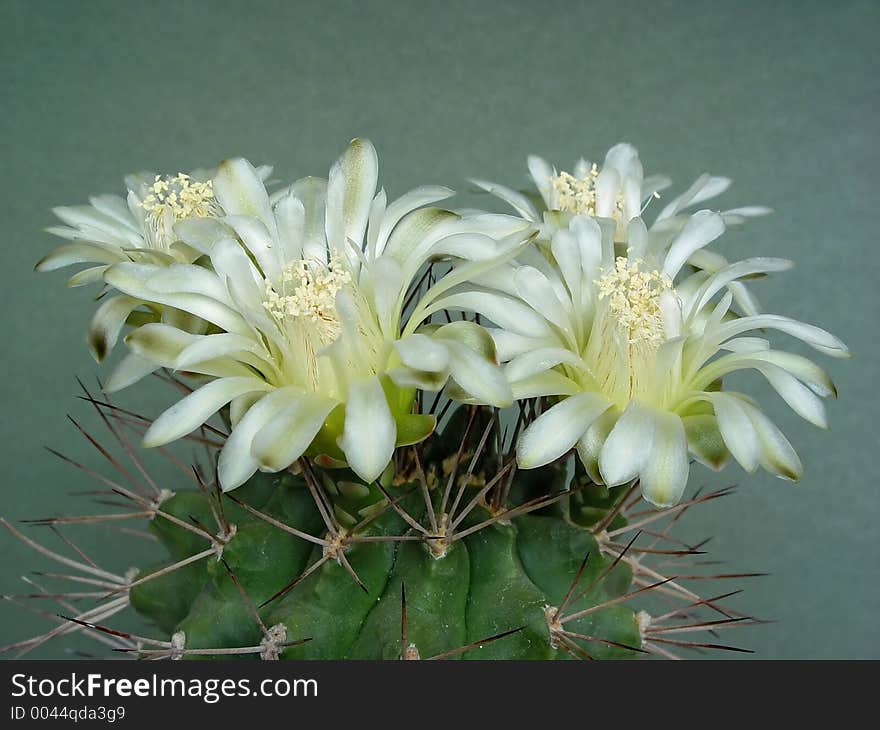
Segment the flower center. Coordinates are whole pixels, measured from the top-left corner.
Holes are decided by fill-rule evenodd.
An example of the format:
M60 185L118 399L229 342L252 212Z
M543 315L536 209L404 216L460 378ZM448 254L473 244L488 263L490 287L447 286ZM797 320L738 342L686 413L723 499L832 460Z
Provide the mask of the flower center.
M174 239L172 228L177 221L194 217L210 217L219 211L214 195L212 181L199 182L182 172L172 176L164 176L156 175L140 205L147 212L153 235L153 243L156 248L166 249Z
M550 180L552 208L564 212L595 217L597 213L597 197L596 184L600 171L597 164L593 163L588 171L582 177L578 177L566 171L562 171ZM624 207L622 192L618 191L612 215L616 220L623 215Z
M329 344L340 334L341 328L335 302L337 293L352 282L350 274L339 261L334 259L327 265L317 261L296 260L284 268L277 288L267 281L265 287L263 306L281 326L305 325L320 346Z
M643 271L639 269L645 263L638 259L631 262L626 257L617 257L614 270L607 273L598 280L599 299L608 301L609 310L618 327L625 335L629 344L650 343L656 347L665 340L660 301L662 292L672 290L672 283L668 276L658 271Z
M652 385L655 379L657 349L666 339L660 300L665 292L672 291L672 282L665 274L654 270L641 270L645 262L619 257L615 263L615 267L596 282L600 304L590 341L586 358L596 384L607 397L623 409L634 397L650 399L654 397Z
M554 209L566 212L595 216L596 210L596 194L595 185L599 172L598 166L594 163L584 177L577 177L567 172L563 171L551 179L552 200Z
M169 211L177 221L191 217L207 217L214 212L215 204L212 181L201 182L192 180L189 175L179 173L175 176L156 176L141 204L146 211L157 217L162 216Z

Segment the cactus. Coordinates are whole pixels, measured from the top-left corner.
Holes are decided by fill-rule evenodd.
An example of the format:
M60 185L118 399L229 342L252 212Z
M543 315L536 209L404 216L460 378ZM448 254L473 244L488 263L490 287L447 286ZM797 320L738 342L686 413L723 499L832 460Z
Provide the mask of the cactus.
M674 657L689 649L745 650L718 641L716 632L759 622L723 603L734 591L704 598L693 590L696 581L747 578L756 574L705 575L700 547L675 538L670 530L691 507L731 494L731 488L684 498L693 461L718 469L731 457L750 473L760 467L783 479L799 479L803 467L792 446L751 397L728 389L729 373L758 370L795 412L818 426L827 425L822 397L837 395L829 375L807 358L771 348L764 332L778 329L833 357L848 356L845 344L819 327L761 312L745 282L791 267L782 259L758 258L732 263L707 248L724 230L769 211L756 207L687 213L687 207L722 192L730 181L706 176L666 205L649 227L643 220L646 205L668 181L644 175L635 149L625 143L610 149L602 168L579 161L573 175L529 157L537 194L474 181L513 207L517 216L426 207L452 194L447 188L421 187L390 203L378 185L378 159L369 141L354 139L323 181L309 177L270 193L265 182L271 171L240 159L223 161L213 172L127 178L128 198L93 197L91 206L55 209L67 227L51 230L70 241L40 261L39 271L84 262L98 264L73 276L71 285L100 281L113 292L94 314L87 340L97 361L111 353L125 327L128 351L98 395L83 389L121 455L76 423L116 473L111 477L68 459L126 502L124 512L35 519L57 531L66 524L145 520L157 547L154 562L118 575L93 563L68 539L74 556L53 551L2 520L11 534L76 572L52 575L91 590L39 592L60 604L60 624L48 633L5 648L26 652L54 637L80 631L121 652L144 658L579 659ZM180 401L153 419L118 406L109 395L153 373L183 394ZM132 436L171 460L185 475L171 485L152 478ZM108 620L130 607L153 628L141 635L108 626ZM173 441L195 442L206 450L196 460L162 449Z
M193 468L180 489L148 488L131 473L149 475L129 436L147 421L85 391L87 397L137 469L127 469L94 434L78 426L117 472L117 478L98 477L133 508L115 515L132 521L145 520L156 541L155 562L121 576L40 546L4 520L7 530L75 571L65 580L99 586L93 609L63 607L63 627L8 648L26 651L55 636L79 629L124 653L144 658L407 659L620 659L708 647L744 652L738 647L690 639L691 633L755 624L757 620L722 605L723 597L702 599L674 577L650 566L651 557L687 562L702 552L669 536L668 527L693 506L731 493L729 489L695 497L670 510L636 514L637 485L612 489L595 484L575 459L528 471L516 469L511 437L493 410L463 405L448 415L443 429L421 444L401 451L379 480L367 486L346 468L327 468L307 459L281 474L257 474L235 492L221 492L207 462ZM110 628L106 619L129 607L152 627L150 637ZM32 522L57 529L72 523L104 524L108 514L48 518ZM637 606L650 593L670 603L659 622ZM525 408L513 428L520 431L533 415ZM124 486L114 479L128 475L132 482ZM94 476L97 472L63 458Z

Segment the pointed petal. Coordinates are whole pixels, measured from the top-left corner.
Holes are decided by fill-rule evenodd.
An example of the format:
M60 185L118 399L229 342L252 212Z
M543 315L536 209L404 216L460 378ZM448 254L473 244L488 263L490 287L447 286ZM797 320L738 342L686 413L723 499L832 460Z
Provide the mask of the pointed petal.
M711 414L699 414L683 417L682 422L684 426L689 450L699 462L715 470L721 469L730 454L719 431L716 417Z
M114 393L142 379L157 370L160 366L151 360L134 353L129 353L116 365L102 390L107 393Z
M815 349L833 357L850 357L849 349L841 340L830 333L818 327L779 315L762 314L760 315L744 317L728 323L719 328L717 336L722 341L751 330L763 328L776 329L801 340Z
M725 229L723 220L720 215L711 211L705 210L696 213L690 217L682 230L674 240L666 256L662 270L670 279L674 279L691 254L707 245L721 235Z
M511 382L520 380L552 369L561 363L565 363L580 368L583 364L579 357L570 351L563 348L539 348L518 356L509 362L504 368L505 374Z
M389 408L386 395L378 378L375 377L350 383L345 409L345 423L340 445L352 470L368 483L378 478L392 458L397 438L396 425Z
M86 242L78 242L76 243L64 244L58 247L41 259L35 266L35 270L39 272L51 271L75 264L85 263L112 264L127 260L121 250L113 251L98 245Z
M247 393L262 390L271 390L272 386L255 378L245 377L230 377L217 380L199 388L165 411L155 420L146 433L143 440L144 446L149 447L164 445L189 433L201 425L218 410L234 398Z
M221 161L213 181L214 196L228 215L252 216L260 220L267 226L273 226L271 210L268 196L263 182L250 162L242 158Z
M527 163L530 175L533 180L547 207L551 207L550 188L550 181L555 173L553 168L547 161L540 157L535 155L529 155L527 159Z
M449 353L447 348L442 344L436 342L428 336L423 334L415 334L394 343L394 347L400 356L403 364L410 368L421 371L438 372L444 371L449 365Z
M804 385L792 375L781 368L769 364L758 368L774 389L797 414L806 420L823 429L828 427L824 404L821 400L811 389Z
M518 294L529 305L548 320L564 331L571 331L570 317L565 311L558 298L551 283L545 274L531 266L522 266L516 270L514 278Z
M422 186L406 193L388 205L380 219L377 231L376 246L376 255L382 255L391 234L397 225L406 215L423 206L451 197L455 192L449 188L441 186Z
M371 205L376 189L378 178L378 159L372 143L364 139L354 139L331 170L328 179L326 221L327 239L332 249L342 251L347 248L346 242L350 240L360 247L363 241Z
M505 295L486 292L470 292L466 291L448 296L435 302L425 313L429 314L443 309L476 312L484 316L503 329L525 336L538 338L548 336L552 332L543 317L522 302Z
M90 351L97 362L101 362L116 344L120 332L131 312L140 305L142 301L123 295L108 298L102 303L93 316L89 328L87 338Z
M285 469L302 456L314 439L329 414L337 404L336 400L312 395L305 395L289 402L266 423L254 436L251 446L251 454L264 470L277 471Z
M315 260L327 264L327 244L325 234L325 215L327 192L327 181L320 178L306 177L295 182L291 188L298 199L302 202L304 210L304 229L303 258L307 260Z
M791 444L778 428L758 409L747 405L746 409L757 434L761 449L760 463L768 471L784 479L795 481L799 480L803 473L803 466L797 454Z
M599 469L599 457L605 442L622 414L616 407L611 407L597 419L587 430L582 438L578 441L577 448L579 457L592 481L596 484L605 484Z
M542 414L523 432L516 446L517 462L521 468L530 469L545 465L557 459L569 451L584 434L589 426L610 407L610 403L601 395L593 393L582 393L565 399Z
M539 220L537 212L529 199L523 194L502 185L487 181L478 179L471 179L470 182L489 193L499 198L504 201L513 208L524 218L529 221L535 222Z
M639 475L651 450L655 423L651 410L632 400L624 411L605 441L599 456L599 470L606 485L615 486L631 481Z
M227 216L224 220L237 234L246 248L253 256L266 278L276 282L280 277L283 264L283 253L279 248L266 226L260 221L252 217L242 216Z
M216 218L189 218L180 221L174 225L174 232L183 242L201 253L210 255L214 245L218 241L231 235L229 228Z
M229 491L241 485L259 469L261 463L252 455L252 445L255 436L267 423L298 397L296 391L290 388L280 388L259 398L247 411L234 428L220 452L218 459L218 474L223 491Z
M747 412L742 401L731 395L718 393L708 395L714 407L719 430L730 452L746 472L753 473L757 468L760 456L760 446L754 425Z
M687 441L682 421L677 415L655 410L654 415L654 431L650 453L641 471L640 482L643 497L654 506L662 509L673 506L679 502L686 486L689 470Z
M510 386L515 400L523 400L540 396L575 395L581 390L575 382L556 371L551 370L532 375L515 381L511 381Z

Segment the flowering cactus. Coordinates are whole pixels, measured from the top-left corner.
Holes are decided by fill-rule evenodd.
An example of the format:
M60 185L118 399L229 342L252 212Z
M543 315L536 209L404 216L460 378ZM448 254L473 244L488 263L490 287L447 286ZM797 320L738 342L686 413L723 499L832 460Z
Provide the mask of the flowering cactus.
M662 176L645 177L635 148L622 143L609 150L602 167L580 160L568 174L533 156L527 163L538 194L474 180L514 208L512 215L435 207L454 193L443 186L420 187L389 203L379 184L377 155L369 141L355 139L323 179L306 177L288 186L266 187L271 171L238 158L192 174L129 177L127 198L100 195L85 207L55 209L68 227L49 229L70 241L39 262L39 271L90 262L69 284L102 283L109 296L94 315L87 340L98 361L110 353L123 331L126 349L99 396L85 391L134 472L80 425L118 474L110 478L77 463L135 507L123 513L47 518L40 525L142 519L162 548L156 564L119 575L85 560L54 552L3 521L12 534L76 571L57 578L97 586L95 594L60 594L64 620L49 633L14 645L24 652L57 635L81 630L113 648L139 657L384 658L620 658L651 654L670 658L691 647L739 648L690 636L758 621L694 590L689 582L709 577L695 568L668 574L668 561L687 565L702 551L668 534L683 512L732 490L686 496L691 458L718 470L731 455L749 473L759 466L785 479L798 479L803 469L793 447L750 397L726 387L731 372L756 369L796 413L825 428L823 397L837 395L829 376L809 358L772 348L763 331L781 331L834 358L849 354L844 344L823 329L761 311L746 282L791 267L787 260L759 257L731 263L709 248L728 228L769 211L763 208L686 211L725 190L730 180L704 175L647 224L643 214L670 182ZM155 373L182 392L181 399L153 420L121 408L108 395L131 385ZM181 483L157 485L131 435L150 448L187 440L207 447L191 468L166 449L159 450L183 469ZM140 635L109 628L108 619L131 607L153 627ZM71 596L98 599L88 611L69 604Z

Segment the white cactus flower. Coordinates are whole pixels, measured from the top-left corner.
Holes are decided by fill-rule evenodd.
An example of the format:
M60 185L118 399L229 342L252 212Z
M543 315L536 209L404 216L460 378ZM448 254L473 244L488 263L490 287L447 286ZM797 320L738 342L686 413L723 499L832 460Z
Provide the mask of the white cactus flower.
M609 149L601 165L580 158L569 171L559 170L541 157L531 154L527 160L529 175L537 190L537 194L519 192L499 184L478 180L471 180L478 186L505 201L528 223L538 231L537 242L546 247L556 231L566 228L572 216L581 215L614 221L614 238L619 247L624 245L628 237L628 226L634 218L643 219L653 201L662 202L660 192L671 186L671 179L664 175L645 175L638 151L632 144L620 143ZM706 173L699 176L686 191L665 203L647 229L653 248L667 248L688 219L688 210L725 192L732 182L729 178ZM741 225L751 218L768 214L772 210L763 206L746 206L720 212L726 226ZM702 249L694 252L687 263L712 273L726 266L728 261L718 253ZM729 289L741 310L749 314L757 314L760 308L754 296L741 281L730 282Z
M214 171L196 170L192 172L165 176L149 173L132 174L125 177L127 196L103 195L91 197L89 205L56 207L53 212L66 225L47 228L48 232L68 240L38 261L36 271L52 271L74 265L93 264L73 275L67 283L70 288L104 282L105 271L113 264L131 261L162 266L195 261L202 253L180 241L174 229L178 222L192 218L215 218L224 214L214 195L212 177ZM89 326L87 341L93 355L99 363L113 348L128 317L145 303L132 297L116 295L104 298ZM271 167L260 167L258 173L263 180L271 174ZM158 320L160 312L144 313Z
M470 278L520 250L521 232L500 243L483 232L496 227L479 218L470 220L428 205L452 194L446 187L421 187L388 204L383 190L376 192L378 164L374 147L367 140L354 140L324 180L308 177L269 197L256 170L242 158L221 163L212 186L223 215L219 220L191 218L175 226L178 236L208 257L211 269L190 264L120 263L106 271L106 282L127 295L192 315L211 325L200 335L160 321L133 330L125 339L132 352L112 376L109 388L118 388L161 366L205 375L210 381L164 412L146 433L145 444L157 446L182 437L229 403L232 430L219 456L219 477L225 490L240 486L258 469L278 472L297 461L304 454L349 465L363 480L375 480L390 463L395 447L421 440L434 430L434 416L414 412L416 388L439 390L450 380L474 401L502 406L512 403L512 392L497 363L493 340L483 328L466 321L426 326L446 292L462 289ZM452 264L448 273L426 289L415 286L425 263L436 259Z
M642 218L650 202L672 183L665 175L645 175L637 149L629 143L619 143L609 149L601 165L579 158L570 171L560 170L535 154L527 158L529 177L536 187L537 195L520 192L499 184L482 180L471 180L474 184L505 201L525 220L540 228L548 240L559 227L564 228L573 214L614 220L616 224L615 238L618 242L625 241L628 224L633 218ZM665 204L650 228L662 232L675 228L675 222L684 211L723 193L732 184L729 178L703 174L683 193ZM742 223L748 218L766 214L771 210L762 206L749 206L722 212L727 225Z
M644 498L660 508L678 503L688 479L689 453L710 467L721 468L729 453L750 473L760 466L783 478L799 479L803 468L792 446L748 396L721 388L722 379L738 369L757 369L797 414L822 427L826 425L821 397L836 394L828 374L804 357L775 349L755 331L779 330L835 358L849 355L845 344L824 330L776 314L735 316L730 311L732 296L724 288L740 279L788 269L790 261L758 257L723 266L717 271L689 273L684 263L725 231L722 215L702 210L688 219L668 244L650 235L639 217L629 221L627 250L615 254L615 223L578 214L552 236L548 253L531 247L518 268L507 266L482 279L485 286L496 285L476 307L500 327L492 332L516 398L547 397L556 402L527 427L517 446L518 465L530 469L555 461L575 447L593 480L613 487L639 478Z

